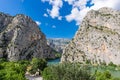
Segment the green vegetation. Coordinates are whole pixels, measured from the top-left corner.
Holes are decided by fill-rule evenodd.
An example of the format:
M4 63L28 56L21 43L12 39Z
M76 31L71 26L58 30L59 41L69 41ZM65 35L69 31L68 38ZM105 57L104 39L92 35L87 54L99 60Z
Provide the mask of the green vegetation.
M117 65L116 65L111 62L107 65L110 66L117 67Z
M53 60L59 58L61 58L62 53L60 53L54 50L52 50L52 54L56 56L53 58L48 58L45 60Z
M5 59L0 59L0 80L26 80L25 75L26 71L30 72L30 74L36 74L34 73L38 72L43 75L42 76L44 80L120 80L119 74L120 72L120 66L118 66L114 64L111 61L107 66L105 63L101 65L93 66L91 65L89 61L87 61L85 62L89 64L84 65L86 64L74 63L62 63L54 65L49 65L47 68L47 64L46 60L42 59L33 58L31 61L23 60L15 62L9 62ZM115 76L117 75L113 73L118 71L118 76Z
M101 14L101 16L114 16L111 14Z
M120 78L116 78L112 77L111 73L108 71L104 71L106 72L101 73L103 72L96 72L95 74L96 80L120 80Z
M53 50L54 55L55 53L55 58L60 58L61 57L61 53L57 52L58 51Z
M42 59L33 58L32 61L23 60L15 62L9 62L5 60L7 59L4 59L0 58L0 80L26 80L25 75L26 72L29 66L31 66L30 71L31 74L33 74L38 71L40 71L40 74L42 70L43 72L43 70L47 65L47 64L46 60Z
M87 64L91 64L90 60L86 60L85 64L86 63Z
M47 63L45 59L41 59L33 58L31 62L30 63L31 68L28 70L31 74L35 74L38 70L39 72L40 74L42 70L43 71L44 68L47 67Z
M100 65L96 66L88 65L90 64L85 65L78 63L60 63L62 64L47 66L49 67L45 68L42 74L44 80L120 80L120 78L115 76L112 72L113 72L117 71L115 70L117 66L114 66L114 64L110 63L110 65ZM120 74L120 71L119 72Z
M20 80L26 80L25 75L25 73L26 69L25 71L26 67L26 61L25 64L22 64L18 62L0 62L0 80L17 80L15 79Z
M43 76L44 80L95 80L93 76L90 74L90 70L86 68L88 67L86 66L80 66L80 64L78 63L63 63L61 64L50 66L46 68L45 69L43 72Z
M61 57L61 53L57 53L55 54L56 58L60 58Z
M112 30L105 26L93 26L89 24L87 25L97 30L104 31L102 32L108 33L113 35L118 34L116 31Z

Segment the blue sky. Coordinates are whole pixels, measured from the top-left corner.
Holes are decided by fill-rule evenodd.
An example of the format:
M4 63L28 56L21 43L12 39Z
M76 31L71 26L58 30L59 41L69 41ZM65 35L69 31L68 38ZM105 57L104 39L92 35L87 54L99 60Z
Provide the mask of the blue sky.
M89 10L94 9L96 9L95 10L105 6L115 8L117 7L112 6L117 4L119 0L86 0L0 0L0 12L3 12L15 16L13 15L20 14L24 14L30 16L33 20L37 22L39 26L42 31L46 36L48 38L73 38L73 37L78 29L83 18ZM114 1L113 4L103 5L103 3L109 3L106 1ZM101 6L95 6L99 4Z

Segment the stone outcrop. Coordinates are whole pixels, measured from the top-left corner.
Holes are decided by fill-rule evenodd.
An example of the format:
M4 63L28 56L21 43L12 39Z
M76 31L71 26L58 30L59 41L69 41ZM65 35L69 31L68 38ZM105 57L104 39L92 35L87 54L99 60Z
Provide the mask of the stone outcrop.
M75 36L71 42L66 47L63 52L63 54L61 60L62 62L66 61L75 62L79 62L84 63L89 61L90 62L93 64L95 63L96 64L107 63L113 62L115 64L120 64L120 11L114 10L110 8L104 8L106 7L102 8L97 11L93 10L89 11L83 20L78 31L76 32Z
M65 48L65 47L70 41L70 39L60 38L51 38L47 39L47 44L56 51L60 53L62 53L64 48Z
M43 58L53 58L55 57L54 54L51 53L52 49L47 45L47 41L44 34L41 32L38 26L30 17L20 14L15 16L11 16L3 13L0 13L0 57L2 57L6 58L11 61L15 61L25 59L31 59L32 57Z

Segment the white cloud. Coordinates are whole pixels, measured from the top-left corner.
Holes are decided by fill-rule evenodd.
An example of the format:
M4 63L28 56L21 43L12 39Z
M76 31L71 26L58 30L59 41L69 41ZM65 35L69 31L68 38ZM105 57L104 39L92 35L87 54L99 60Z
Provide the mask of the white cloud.
M68 2L69 5L72 5L72 7L76 7L80 9L82 9L86 7L86 5L87 1L90 1L88 0L66 0L64 1Z
M74 20L76 21L76 25L78 25L82 22L81 21L89 10L89 8L84 9L80 10L76 7L72 9L71 14L67 15L66 18L67 21L70 22Z
M60 17L60 12L59 11L61 7L63 6L63 1L62 0L42 0L42 2L49 2L50 5L52 5L52 9L51 10L47 9L48 14L54 19L54 18L57 18L60 19L59 17ZM62 19L62 18L61 19Z
M50 11L50 15L53 19L54 18L59 16L59 7L53 6L52 10Z
M56 28L55 24L54 26L53 24L52 28Z
M71 14L66 16L67 21L69 21L69 22L77 18L79 14L79 10L76 8L74 8L71 10Z
M50 9L47 9L47 13L50 14Z
M91 8L96 10L102 7L109 7L114 9L118 9L118 7L116 6L120 5L120 0L94 0L91 2L95 4L95 5L91 7Z
M60 16L59 15L58 20L62 20L62 16Z
M72 9L70 14L68 15L66 15L66 20L69 22L74 20L75 22L76 20L76 25L80 25L80 24L82 20L86 14L86 13L92 9L97 10L100 8L105 7L109 7L115 9L120 9L119 4L120 6L120 0L92 0L92 4L93 3L95 4L91 7L90 8L86 7L87 1L89 0L64 0L70 4L68 5L72 5Z
M39 21L35 21L38 26L42 25L41 24L41 22Z
M45 17L49 17L48 16L45 12L43 16Z
M91 0L42 0L42 2L49 2L50 5L52 5L52 9L50 10L51 9L47 9L47 12L53 19L56 18L59 20L62 20L62 17L65 17L60 15L60 8L62 8L63 4L64 1L68 3L68 4L72 6L71 13L67 15L65 15L66 20L69 22L72 21L76 21L76 25L81 25L79 24L83 21L82 20L86 14L86 13L92 9L97 10L100 8L105 7L109 7L115 9L120 9L119 4L120 6L120 0L92 0L91 3L94 4L94 5L89 8L90 7L86 7L87 2Z
M72 5L74 2L74 0L66 0L64 1L68 2L69 5Z

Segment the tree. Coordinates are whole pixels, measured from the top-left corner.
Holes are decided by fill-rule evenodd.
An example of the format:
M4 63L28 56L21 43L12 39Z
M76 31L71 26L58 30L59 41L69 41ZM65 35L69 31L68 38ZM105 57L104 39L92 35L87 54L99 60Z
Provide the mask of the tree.
M31 68L30 73L35 74L35 72L39 71L37 70L43 71L43 70L47 65L47 63L45 59L43 59L33 58L30 64L31 64Z
M24 64L20 64L17 62L2 62L0 65L0 80L17 80L15 79L20 80L26 80L25 75L25 68L21 65L25 65Z
M86 68L88 67L82 66L78 63L63 63L61 64L49 66L46 68L44 70L42 75L44 80L95 80L95 79L91 74L89 70Z
M114 62L111 62L107 65L109 66L116 67L118 66L112 63Z
M106 71L102 73L101 72L97 72L95 76L96 76L96 80L112 80L112 76L110 72L108 71Z

